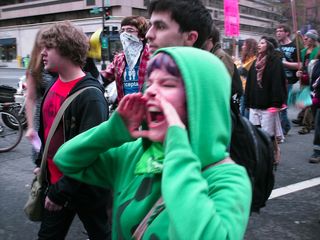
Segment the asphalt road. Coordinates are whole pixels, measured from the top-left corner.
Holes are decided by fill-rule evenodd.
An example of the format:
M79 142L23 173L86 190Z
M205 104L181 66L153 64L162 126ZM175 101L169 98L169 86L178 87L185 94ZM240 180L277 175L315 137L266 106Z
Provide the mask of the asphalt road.
M245 238L247 240L275 240L273 239L313 240L320 239L320 185L308 188L308 181L302 190L297 191L274 198L268 201L266 207L261 210L260 214L252 214L250 219ZM13 150L7 153L0 153L0 240L13 240L36 239L39 224L28 221L22 210L27 198L31 181L33 176L32 172L33 166L31 159L31 146L27 140L23 139L21 143ZM312 179L319 180L320 176L320 164L310 164L307 160L312 152L312 147L313 131L309 134L300 136L297 132L300 128L294 125L286 139L285 143L281 144L282 159L277 171L275 172L276 178L275 189L277 189ZM82 233L83 229L78 219L76 219L72 226L66 240L83 240L87 237ZM296 110L290 108L289 115L292 120L296 115ZM14 85L16 80L5 80ZM0 75L2 75L2 69L0 69ZM0 77L0 85L3 78Z
M0 153L0 233L0 240L23 240L36 239L37 233L40 227L39 223L35 223L28 220L24 214L23 207L27 199L31 181L33 177L32 169L34 168L31 158L31 146L27 140L23 138L22 142L14 149L10 152L6 153ZM71 227L67 240L87 239L86 236L82 232L83 228L77 219Z
M295 240L313 240L320 239L320 185L298 191L269 200L266 207L261 210L260 214L253 214L250 219L245 239L250 240L271 240L278 239L282 240L286 239ZM280 145L282 154L282 159L277 171L275 173L276 178L275 189L288 186L289 185L320 177L320 164L312 164L308 163L308 158L312 152L313 130L312 134L300 135L296 132L301 128L294 126L287 137L286 142ZM292 117L297 115L290 114Z
M17 87L17 83L18 83L20 77L22 77L25 73L25 69L13 68L0 68L0 85L8 85L13 87Z

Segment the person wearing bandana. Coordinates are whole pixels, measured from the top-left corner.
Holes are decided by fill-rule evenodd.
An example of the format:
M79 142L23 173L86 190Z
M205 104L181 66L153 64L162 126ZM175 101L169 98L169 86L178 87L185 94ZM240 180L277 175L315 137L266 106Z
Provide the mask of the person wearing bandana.
M121 23L120 35L120 39L123 47L123 51L115 56L113 61L108 65L106 70L101 71L102 76L104 77L106 82L116 81L117 93L117 102L119 102L125 95L141 91L143 85L143 81L148 60L149 60L149 48L146 42L145 35L148 29L148 24L146 18L139 16L130 16L123 19Z

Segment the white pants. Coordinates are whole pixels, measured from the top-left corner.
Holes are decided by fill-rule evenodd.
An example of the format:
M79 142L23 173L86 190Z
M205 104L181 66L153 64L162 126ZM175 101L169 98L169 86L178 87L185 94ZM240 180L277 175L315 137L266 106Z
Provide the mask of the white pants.
M279 116L279 112L270 112L266 110L254 109L250 108L249 121L254 125L260 125L262 129L271 135L281 139L285 138L284 137Z

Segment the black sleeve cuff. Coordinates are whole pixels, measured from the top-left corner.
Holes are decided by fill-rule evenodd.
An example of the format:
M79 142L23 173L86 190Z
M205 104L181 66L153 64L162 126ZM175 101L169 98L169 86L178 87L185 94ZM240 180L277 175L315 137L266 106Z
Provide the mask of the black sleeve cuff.
M81 183L75 180L65 176L63 176L58 182L50 186L48 192L47 196L48 196L50 200L59 205L66 206L70 201L76 192L77 192L81 185Z

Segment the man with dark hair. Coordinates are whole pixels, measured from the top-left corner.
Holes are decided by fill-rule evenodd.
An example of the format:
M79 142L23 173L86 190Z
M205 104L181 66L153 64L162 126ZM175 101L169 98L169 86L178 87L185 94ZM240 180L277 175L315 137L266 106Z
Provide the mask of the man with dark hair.
M231 56L224 51L221 47L220 40L220 31L214 26L216 25L212 25L211 30L211 32L206 42L205 43L203 48L208 51L209 51L215 55L223 62L227 69L232 79L231 96L232 97L231 102L231 107L234 112L239 113L240 109L239 110L240 104L240 97L242 96L243 92L241 79L237 68Z
M288 86L287 88L288 92L288 96L292 86L292 85L298 81L298 79L296 76L296 72L299 68L299 64L297 58L297 50L296 45L290 38L291 30L287 25L281 24L276 28L276 37L279 43L279 49L281 52L283 57L282 61L284 68ZM280 116L282 128L284 135L288 133L291 128L289 119L288 118L287 110L286 109L280 112Z
M147 32L146 37L148 40L150 48L150 52L154 52L159 48L173 46L193 46L199 48L201 48L208 37L213 23L210 13L200 0L152 0L149 7L150 21L151 26Z
M147 21L144 17L138 16L130 16L123 19L121 23L120 38L124 51L116 55L113 60L108 66L106 70L101 71L101 73L104 78L104 82L109 83L115 80L117 89L117 101L119 102L125 95L141 91L143 84L147 62L149 59L149 50L145 36L149 26Z
M63 175L56 165L53 162L53 157L60 146L67 141L79 134L107 120L108 116L108 110L107 103L103 95L104 89L98 81L89 74L85 74L81 68L84 66L89 46L89 41L83 31L77 28L69 22L55 23L42 31L40 39L40 44L42 48L41 54L45 70L57 72L58 78L50 84L49 88L44 95L41 106L39 135L42 143L42 151L47 140L49 131L62 104L69 96L79 90L89 86L94 87L86 90L74 99L65 111L62 119L54 133L49 146L47 155L48 189L44 201L44 212L38 236L40 240L49 239L65 239L70 226L76 214L77 214L84 225L90 239L110 239L110 230L108 230L106 207L107 200L111 197L109 191L95 186L84 184ZM36 162L37 166L39 167L41 163L41 155ZM39 173L39 168L34 169L35 174Z

